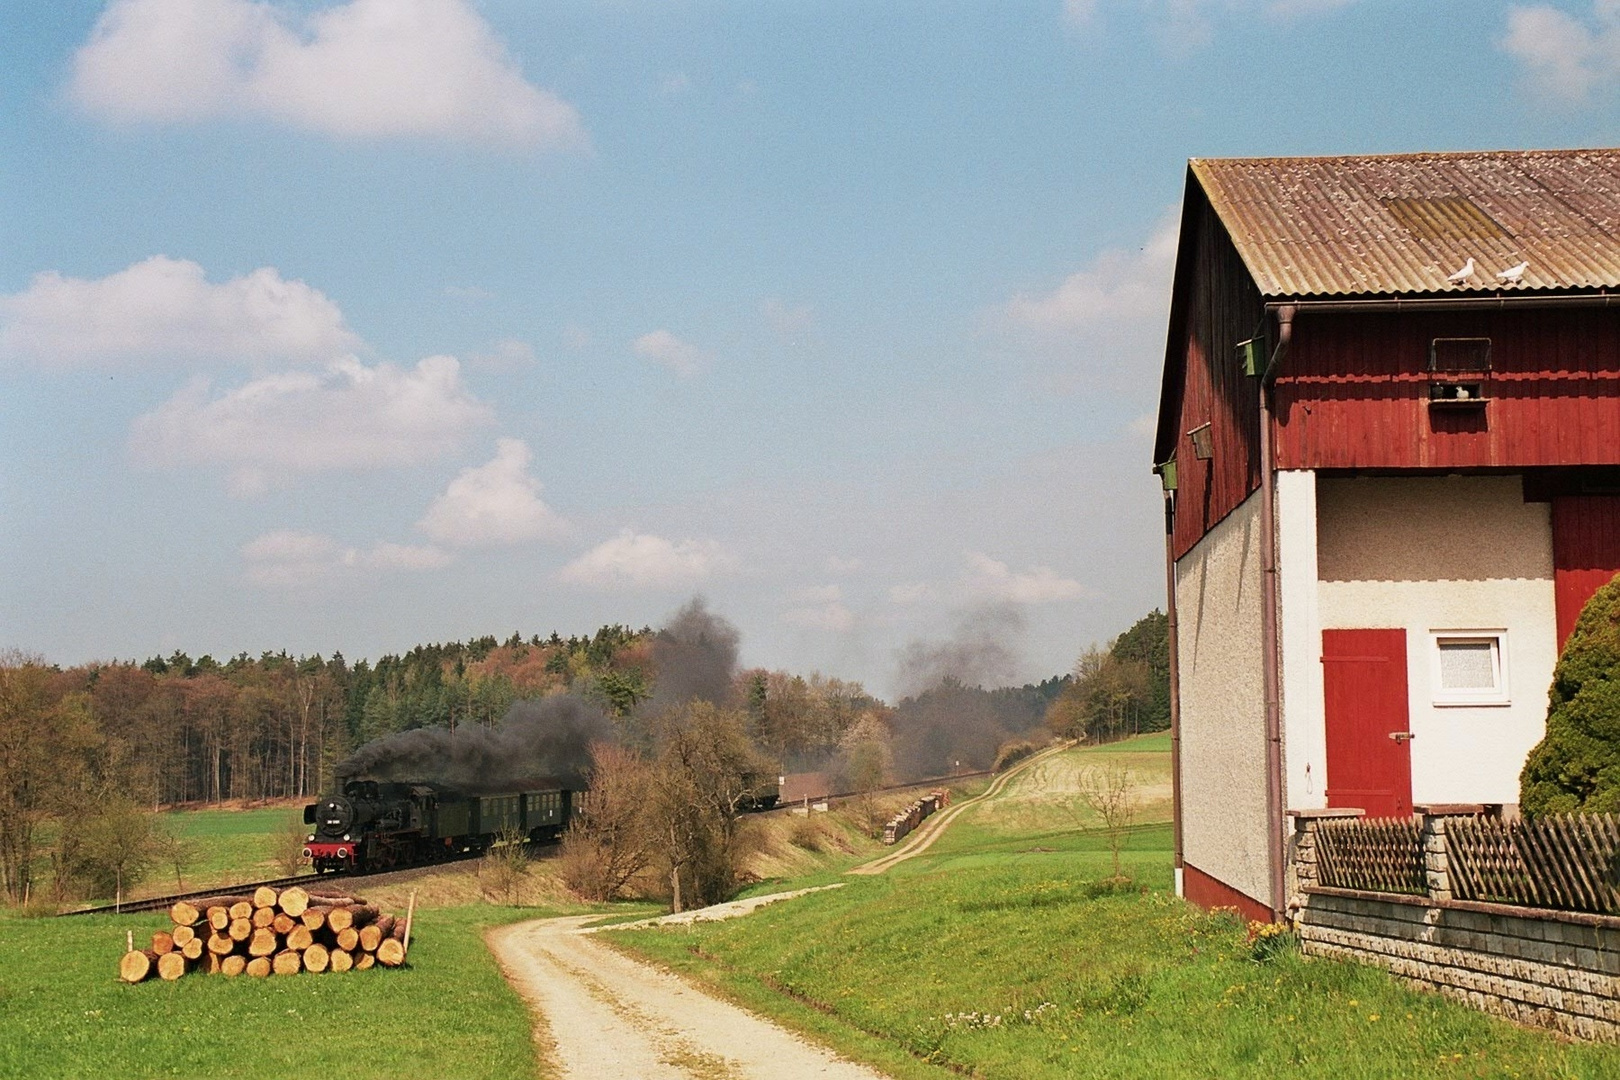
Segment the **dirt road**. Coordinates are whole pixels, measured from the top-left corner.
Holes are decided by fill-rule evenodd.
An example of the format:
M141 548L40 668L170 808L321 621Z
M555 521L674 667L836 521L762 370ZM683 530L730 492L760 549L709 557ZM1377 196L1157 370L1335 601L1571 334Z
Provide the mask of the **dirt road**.
M1000 797L1012 780L1036 764L1054 756L1069 748L1068 744L1062 744L1043 751L1021 762L995 778L985 790L978 795L949 807L925 820L921 826L910 834L905 844L890 853L848 871L855 875L872 875L884 873L893 866L917 856L928 850L954 820L968 809Z
M536 1038L556 1074L574 1080L799 1080L885 1080L881 1073L852 1063L734 1005L715 999L675 976L627 958L596 941L587 926L598 917L586 916L532 921L494 930L487 937L508 978L544 1019ZM705 918L727 913L707 908ZM746 910L769 898L755 898Z

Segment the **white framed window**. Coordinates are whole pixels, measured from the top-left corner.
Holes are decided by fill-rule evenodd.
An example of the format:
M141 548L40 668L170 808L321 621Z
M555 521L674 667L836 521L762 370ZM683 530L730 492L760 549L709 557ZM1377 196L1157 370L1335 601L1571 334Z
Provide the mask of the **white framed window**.
M1506 631L1501 629L1483 630L1431 630L1431 680L1433 703L1437 706L1506 705L1510 703L1506 663Z

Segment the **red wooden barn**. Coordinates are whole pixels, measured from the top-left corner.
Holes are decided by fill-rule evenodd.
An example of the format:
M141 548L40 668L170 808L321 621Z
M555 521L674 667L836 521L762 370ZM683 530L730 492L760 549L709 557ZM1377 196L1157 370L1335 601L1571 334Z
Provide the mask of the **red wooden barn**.
M1408 815L1414 803L1516 804L1523 758L1543 734L1547 691L1558 650L1585 600L1620 567L1620 149L1191 161L1184 199L1155 452L1165 489L1174 675L1178 879L1189 898L1267 918L1282 908L1287 810L1358 806L1374 816Z

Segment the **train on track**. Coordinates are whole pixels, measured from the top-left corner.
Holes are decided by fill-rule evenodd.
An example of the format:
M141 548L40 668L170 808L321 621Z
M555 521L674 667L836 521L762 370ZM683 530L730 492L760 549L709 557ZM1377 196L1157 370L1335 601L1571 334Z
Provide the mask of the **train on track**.
M486 850L498 842L515 838L535 842L556 840L583 809L585 792L568 788L538 786L490 795L467 795L436 784L350 779L340 791L304 808L304 824L313 826L303 853L318 872L343 871L360 873L427 863Z
M543 781L514 791L472 796L432 783L349 779L340 791L304 807L304 823L313 827L303 852L317 872L368 872L429 863L488 850L497 843L514 841L545 842L558 840L574 819L588 812L588 792L582 789L546 785ZM753 811L772 809L779 799L779 786L763 777L743 809Z

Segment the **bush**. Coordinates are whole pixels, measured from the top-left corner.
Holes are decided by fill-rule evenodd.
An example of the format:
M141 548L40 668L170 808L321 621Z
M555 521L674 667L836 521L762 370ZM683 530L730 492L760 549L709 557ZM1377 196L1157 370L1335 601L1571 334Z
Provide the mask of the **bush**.
M1002 772L1018 762L1030 757L1038 751L1039 747L1031 742L1019 740L1006 742L999 749L992 768L992 772Z
M1521 809L1528 815L1575 812L1620 812L1620 581L1619 577L1599 589L1586 604L1557 664L1549 694L1549 709L1545 737L1531 752L1521 773Z

